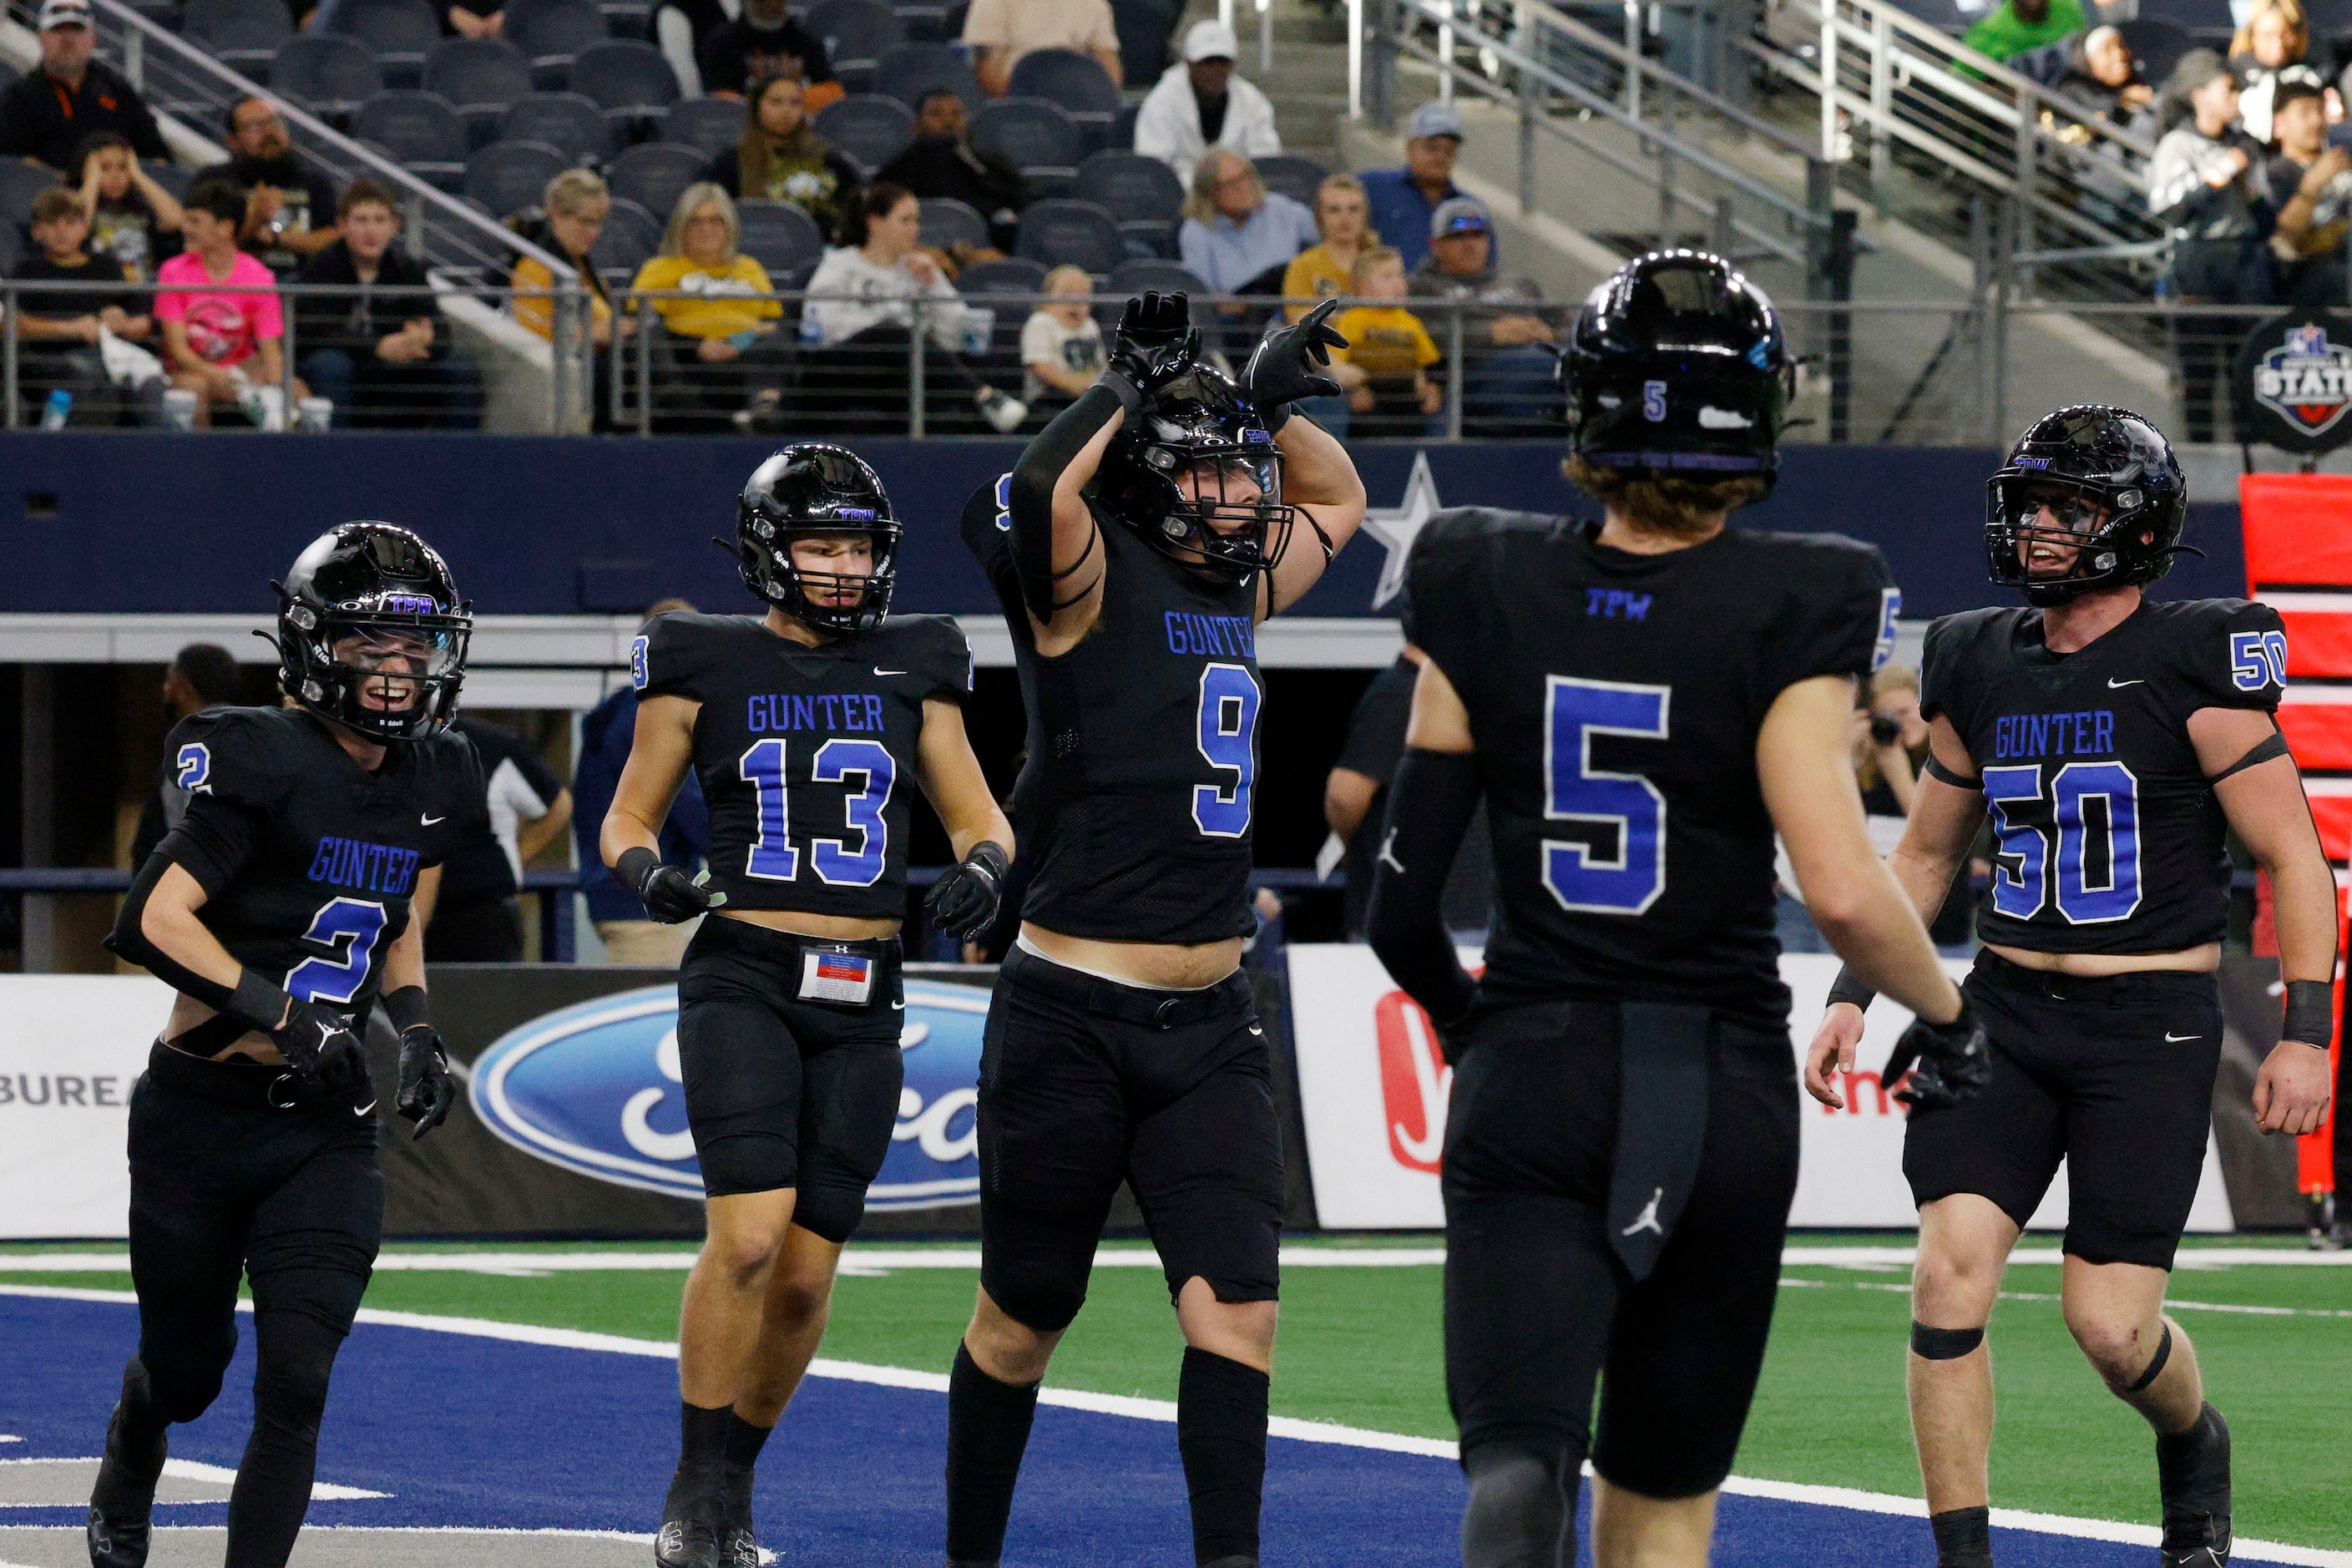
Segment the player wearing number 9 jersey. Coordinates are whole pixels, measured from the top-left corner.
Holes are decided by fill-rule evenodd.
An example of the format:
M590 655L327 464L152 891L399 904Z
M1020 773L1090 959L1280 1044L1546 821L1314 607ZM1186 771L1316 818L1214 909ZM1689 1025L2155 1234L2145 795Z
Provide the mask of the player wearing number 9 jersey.
M140 1348L126 1368L89 1510L87 1541L95 1568L138 1568L148 1557L150 1507L173 1423L194 1420L212 1404L235 1349L239 1276L250 1278L257 1352L253 1426L228 1506L226 1561L236 1568L281 1568L306 1516L331 1367L360 1305L381 1237L384 1189L377 1161L376 1095L357 1038L379 1005L401 1035L400 1110L423 1136L448 1112L455 1092L425 998L422 933L445 857L487 807L485 784L471 743L445 729L457 700L472 618L440 557L411 532L376 521L341 524L308 546L285 577L277 627L284 709L213 709L182 722L167 742L188 809L137 875L108 945L180 993L130 1105L130 1253L141 1314Z
M1573 1563L1573 1507L1587 1455L1598 1475L1592 1536L1601 1568L1699 1568L1761 1363L1797 1167L1798 1101L1773 924L1776 826L1829 940L1933 1019L1910 1043L1934 1060L1948 1094L1966 1093L1983 1048L1919 921L1871 850L1846 744L1856 685L1890 650L1896 595L1875 550L1842 538L1727 529L1727 514L1769 489L1791 365L1769 301L1718 258L1679 250L1638 258L1594 291L1574 330L1562 369L1575 451L1569 474L1603 502L1602 522L1477 510L1440 513L1417 539L1407 567L1407 637L1426 654L1377 864L1368 933L1391 974L1429 1013L1454 1068L1444 1154L1446 1378L1470 1488L1461 1547L1470 1568ZM1440 914L1444 879L1482 794L1491 822L1496 908L1481 979L1464 973Z
M784 447L756 468L739 496L736 551L744 584L768 605L763 616L661 615L633 647L633 678L640 698L631 752L600 835L604 857L659 921L705 918L680 966L677 1039L688 1121L707 1194L708 1237L685 1288L680 1334L681 1446L654 1553L664 1568L756 1568L761 1558L751 1512L754 1463L824 1331L834 1270L896 1128L902 1084L899 929L906 909L910 785L921 787L961 859L929 896L935 919L959 935L992 921L1013 842L962 726L971 656L950 617L889 615L901 527L877 476L846 448L811 442ZM659 861L659 832L690 767L709 807L710 868L701 878Z
M1937 908L1990 809L1996 868L1978 913L1982 950L1966 986L1993 1040L1989 1089L1968 1105L1916 1109L1906 1129L1904 1164L1922 1216L1909 1379L1915 1435L1943 1568L1981 1568L1991 1561L1985 1523L1993 1393L1984 1331L2008 1253L2063 1160L2070 1173L2063 1306L2069 1328L2107 1385L2156 1428L2167 1568L2215 1568L2228 1560L2231 1534L2229 1432L2204 1395L2191 1343L2162 1310L2168 1272L2203 1167L2223 1026L2214 977L2228 919L2226 828L2233 828L2272 879L2286 1002L2284 1036L2258 1076L2253 1110L2264 1131L2310 1131L2326 1113L2336 938L2335 885L2273 712L2285 675L2286 642L2275 611L2235 599L2148 604L2143 589L2168 571L2186 517L2186 480L2163 435L2136 414L2094 405L2059 408L2028 428L1990 484L1985 544L1992 581L2022 589L2029 607L1978 610L1937 620L1927 634L1921 700L1933 750L1892 868L1919 909ZM1843 976L1813 1045L1807 1086L1827 1104L1842 1103L1829 1073L1851 1065L1870 992Z
M1255 657L1256 625L1303 595L1361 521L1364 492L1342 447L1286 405L1334 385L1317 368L1333 342L1326 306L1262 342L1239 384L1202 363L1184 297L1150 294L1128 303L1105 375L1032 441L1011 475L973 495L962 531L998 590L1013 631L1028 714L1029 758L1014 796L1014 817L1034 867L1017 943L1002 968L984 1037L978 1111L983 1237L980 1299L950 1373L947 1559L959 1565L996 1563L1041 1380L1055 1345L1079 1309L1109 1201L1125 1179L1150 1227L1185 1339L1177 1423L1199 1563L1238 1568L1257 1563L1283 1174L1268 1049L1238 963L1253 919L1248 890L1262 693Z

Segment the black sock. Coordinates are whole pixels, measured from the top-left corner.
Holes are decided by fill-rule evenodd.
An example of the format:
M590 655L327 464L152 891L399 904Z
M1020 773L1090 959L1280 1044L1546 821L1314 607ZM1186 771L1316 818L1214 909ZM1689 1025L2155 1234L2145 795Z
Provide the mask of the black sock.
M2209 1403L2202 1405L2197 1421L2183 1432L2157 1436L2160 1494L2168 1513L2178 1510L2221 1514L2230 1512L2230 1451L2227 1427L2219 1412Z
M757 1426L745 1420L730 1409L723 1442L724 1462L728 1468L749 1471L754 1468L761 1453L774 1427Z
M1938 1568L1990 1568L1993 1562L1990 1542L1989 1507L1979 1506L1930 1514L1930 1523L1937 1542Z
M1189 1345L1182 1357L1178 1405L1179 1447L1190 1489L1196 1563L1205 1564L1235 1554L1255 1559L1259 1548L1259 1526L1265 1461L1270 1379L1266 1373Z
M148 1373L142 1363L135 1354L125 1366L118 1411L116 1432L123 1458L137 1464L163 1442L170 1417L153 1395Z
M724 1464L730 1423L734 1419L731 1406L702 1407L681 1401L681 1453L665 1506L665 1519L678 1517L692 1492L709 1490L719 1480Z
M947 1557L951 1563L994 1563L1001 1557L1013 1495L1034 1415L1040 1384L1013 1385L993 1378L979 1368L967 1349L960 1343L950 1375L947 1468L948 1519Z

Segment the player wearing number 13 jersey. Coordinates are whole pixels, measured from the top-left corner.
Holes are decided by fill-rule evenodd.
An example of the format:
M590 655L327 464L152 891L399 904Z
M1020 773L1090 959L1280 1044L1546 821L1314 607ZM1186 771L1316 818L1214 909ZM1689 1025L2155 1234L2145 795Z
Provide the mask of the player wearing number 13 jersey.
M1968 1105L1916 1108L1906 1131L1905 1168L1922 1215L1908 1373L1915 1435L1943 1568L1982 1568L1992 1561L1986 1524L1993 1391L1984 1331L2008 1252L2064 1160L2070 1173L2063 1304L2068 1326L2106 1384L2156 1428L2167 1568L2219 1568L2231 1535L2229 1431L2204 1396L2193 1346L2162 1310L2166 1283L2203 1166L2223 1026L2214 976L2228 918L2224 827L2232 828L2272 878L2286 1000L2284 1037L2259 1074L2253 1109L2264 1131L2306 1132L2326 1112L2336 926L2334 882L2273 713L2284 678L2287 645L2275 611L2233 599L2148 604L2142 591L2168 570L2187 510L2186 481L2164 437L2139 416L2104 406L2067 406L2035 422L1990 483L1985 543L1992 581L2021 589L2029 604L1940 618L1927 634L1920 709L1930 721L1932 752L1892 868L1920 909L1935 909L1990 810L1996 867L1978 915L1983 946L1966 987L1993 1041L1990 1087ZM1832 1105L1828 1069L1850 1064L1870 992L1843 976L1813 1046L1807 1087Z
M1340 445L1286 405L1335 386L1318 368L1335 342L1325 306L1263 341L1238 384L1202 362L1185 297L1148 294L1127 304L1105 375L1030 443L1012 474L971 498L963 534L995 584L1013 634L1028 715L1029 753L1013 811L1034 869L1017 943L1002 968L984 1037L978 1110L983 1244L979 1305L954 1360L950 1393L947 1559L955 1565L993 1564L1000 1557L1017 1473L1048 1357L1080 1307L1108 1206L1124 1179L1143 1208L1185 1338L1177 1425L1199 1563L1255 1568L1265 1443L1282 1177L1268 1047L1237 964L1252 920L1248 889L1262 693L1255 657L1256 625L1305 594L1362 519L1363 489Z

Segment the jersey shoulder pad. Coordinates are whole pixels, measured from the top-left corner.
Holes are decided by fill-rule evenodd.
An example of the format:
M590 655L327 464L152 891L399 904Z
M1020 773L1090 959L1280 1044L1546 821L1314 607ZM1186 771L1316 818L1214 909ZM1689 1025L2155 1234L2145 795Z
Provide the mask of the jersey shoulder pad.
M1010 488L1013 475L1009 469L979 485L971 495L961 515L959 531L968 549L992 576L1001 563L1009 562L1010 540Z
M301 727L310 721L293 710L223 707L194 714L175 726L166 742L170 781L192 795L205 795L257 809L271 810L298 783L305 744Z
M1451 647L1459 657L1462 637L1486 618L1482 600L1486 585L1494 583L1505 543L1514 533L1540 531L1556 523L1553 518L1483 507L1444 509L1432 516L1415 537L1407 560L1402 617L1406 638L1446 662L1439 648Z
M2288 647L2284 625L2277 611L2269 605L2232 598L2168 602L2149 606L2161 618L2169 661L2188 689L2188 708L2216 706L2273 710L2281 701L2286 677Z
M1780 593L1788 608L1776 627L1769 655L1780 688L1820 675L1869 676L1893 656L1902 598L1881 552L1874 545L1836 533L1738 530L1743 576L1759 591Z
M702 681L739 639L748 617L672 611L653 618L633 644L631 661L632 682L640 697L672 695L702 700Z
M433 802L433 814L456 819L487 814L488 774L497 764L486 757L473 737L454 727L436 735L404 743L413 747L426 797Z
M1971 670L1980 668L1986 649L2007 647L2016 622L2025 612L2013 607L1995 606L1943 616L1931 622L1925 636L1920 677L1922 714L1929 719L1946 713L1960 723L1972 684Z
M888 658L922 680L926 697L938 695L960 701L971 690L973 660L968 640L954 617L945 615L912 615L890 617L880 630L891 640L886 646Z

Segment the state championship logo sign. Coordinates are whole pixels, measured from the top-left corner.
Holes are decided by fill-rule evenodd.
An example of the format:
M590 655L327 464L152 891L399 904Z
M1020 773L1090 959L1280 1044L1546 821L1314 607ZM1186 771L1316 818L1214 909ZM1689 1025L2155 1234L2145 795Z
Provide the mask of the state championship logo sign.
M2247 337L2238 355L2241 437L2295 451L2325 451L2352 439L2352 321L2331 311L2275 316Z

